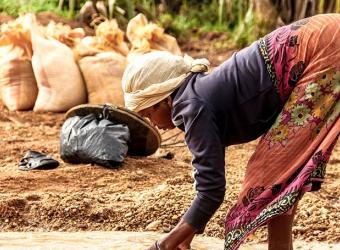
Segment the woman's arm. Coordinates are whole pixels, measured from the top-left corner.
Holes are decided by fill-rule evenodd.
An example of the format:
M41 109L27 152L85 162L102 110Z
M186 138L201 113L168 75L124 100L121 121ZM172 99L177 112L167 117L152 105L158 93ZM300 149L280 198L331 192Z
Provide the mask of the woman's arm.
M197 194L190 207L184 215L182 219L201 232L205 227L206 224L224 200L226 179L225 181L225 164L224 160L225 152L225 148L223 144L223 134L217 124L224 120L224 117L217 117L209 105L199 100L192 99L183 105L182 112L178 112L182 117L185 130L185 139L188 147L193 156L192 164L194 168L194 184Z
M178 246L187 239L193 236L197 231L202 232L206 224L224 200L225 189L224 148L222 134L217 124L219 120L207 105L197 100L190 100L181 110L180 114L184 124L186 134L185 138L190 151L193 155L193 159L195 186L197 194L190 207L184 215L182 219L174 229L163 239L159 241L160 245L160 249L183 250ZM149 248L153 250L158 248Z

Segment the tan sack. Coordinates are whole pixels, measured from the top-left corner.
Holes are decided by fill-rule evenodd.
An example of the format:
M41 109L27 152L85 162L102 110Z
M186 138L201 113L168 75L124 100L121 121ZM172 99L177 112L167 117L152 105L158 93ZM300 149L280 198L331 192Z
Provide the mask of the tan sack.
M64 44L52 38L45 38L33 19L31 32L33 52L32 63L34 74L36 78L39 90L37 99L34 107L34 111L40 111L63 112L75 106L86 102L86 92L80 71L74 59L73 52L71 49Z
M97 38L94 36L85 36L80 42L74 49L73 51L74 51L75 58L77 62L82 58L88 56L93 56L104 51L98 48L97 47Z
M128 54L129 50L127 43L124 40L124 32L120 29L119 29L117 21L113 19L113 20L106 21L99 24L99 25L96 29L96 37L98 40L98 48L105 51L115 51L125 56Z
M32 48L30 38L30 31L25 25L26 20L25 17L19 17L17 20L1 25L0 50L0 89L2 101L8 109L12 111L17 110L25 110L32 109L37 98L38 90L31 64Z
M45 27L43 27L43 32L46 37L51 37L63 43L72 48L76 46L85 36L85 32L83 28L77 28L73 29L68 25L67 25L60 23L55 23L54 21L50 21L48 25Z
M106 21L99 24L96 28L96 36L87 36L80 41L74 49L74 51L77 61L86 56L93 56L98 53L108 51L114 51L119 53L125 56L129 53L129 48L127 44L124 40L124 31L120 30L116 21L111 19L110 21L106 20Z
M126 58L120 54L115 52L104 52L98 54L94 56L88 56L83 58L78 62L85 80L88 94L88 99L89 103L100 104L107 103L111 103L118 106L124 106L124 100L123 93L121 85L121 79L125 69L127 62Z
M181 51L175 38L167 34L165 34L163 29L157 25L153 23L149 23L146 17L142 14L139 14L130 20L127 26L127 30L126 34L128 38L132 45L132 49L130 50L140 49L148 51L153 50L157 50L168 51L176 55L181 55Z

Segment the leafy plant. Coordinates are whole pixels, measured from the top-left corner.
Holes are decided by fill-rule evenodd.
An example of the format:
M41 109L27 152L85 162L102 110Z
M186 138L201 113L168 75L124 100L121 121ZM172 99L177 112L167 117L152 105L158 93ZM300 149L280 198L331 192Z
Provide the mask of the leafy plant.
M255 14L254 16L253 6L251 3L246 13L245 12L245 16L241 15L240 14L238 22L234 30L234 34L233 38L235 42L235 43L239 45L239 47L243 47L247 45L258 38L254 31L255 31L256 19Z
M57 9L58 4L58 0L4 0L0 0L0 12L5 12L10 15L15 16L17 16L22 13L33 12L51 11L55 12L60 15L65 15L65 12L62 11Z

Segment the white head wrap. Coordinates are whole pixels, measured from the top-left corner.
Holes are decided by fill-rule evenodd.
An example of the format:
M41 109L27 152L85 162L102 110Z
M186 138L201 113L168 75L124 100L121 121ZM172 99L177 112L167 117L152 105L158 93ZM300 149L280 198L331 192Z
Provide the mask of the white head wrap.
M122 86L124 93L125 107L136 112L152 106L169 96L175 89L179 87L184 80L189 75L190 71L195 73L208 71L210 63L207 59L199 59L195 60L189 56L177 56L165 51L154 51L135 58L135 60L127 66L122 78Z

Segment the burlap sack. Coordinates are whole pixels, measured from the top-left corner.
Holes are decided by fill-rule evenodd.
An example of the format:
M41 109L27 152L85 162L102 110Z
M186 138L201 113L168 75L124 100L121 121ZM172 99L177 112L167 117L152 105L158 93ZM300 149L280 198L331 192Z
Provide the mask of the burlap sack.
M110 21L106 21L101 23L96 29L96 36L88 36L83 38L77 45L74 49L75 56L77 61L86 56L93 56L100 52L113 51L117 52L126 57L129 52L129 48L127 44L124 40L124 31L120 30L116 21L111 19Z
M29 60L23 60L21 59L6 61L0 59L0 63L1 67L0 72L1 97L2 101L8 109L12 111L19 110L27 110L32 109L35 103L37 97L38 91L37 85L35 79L32 68L31 61Z
M79 61L79 65L85 80L88 94L88 102L96 104L111 103L118 106L124 106L124 100L123 93L121 85L121 79L125 69L127 62L126 58L120 54L115 52L104 52L98 54L94 56L88 56L83 58Z
M139 54L144 50L147 52L153 50L157 50L168 51L176 55L181 55L181 51L175 38L167 34L165 34L163 29L157 25L153 23L149 23L146 17L142 14L138 14L138 15L130 20L127 26L126 34L128 38L132 45L131 51L139 50Z
M45 27L43 27L43 32L46 37L51 37L63 43L72 48L76 46L85 36L85 32L83 28L77 28L73 29L68 25L67 25L60 23L56 23L52 21Z
M64 44L52 38L45 38L33 19L31 27L31 32L33 52L32 63L34 73L38 85L39 93L34 107L34 111L42 111L61 112L66 111L72 107L86 102L86 92L84 83L79 69L74 59L74 56L72 50Z
M32 109L37 98L38 90L31 64L32 48L30 38L30 31L25 25L26 17L21 17L14 21L1 26L0 49L0 89L2 102L10 111L19 110L25 110Z
M97 48L102 50L105 51L115 51L125 56L129 53L129 48L127 44L124 40L124 33L118 26L118 25L117 21L113 19L113 20L106 21L101 23L96 29L96 37L98 40L97 44Z

